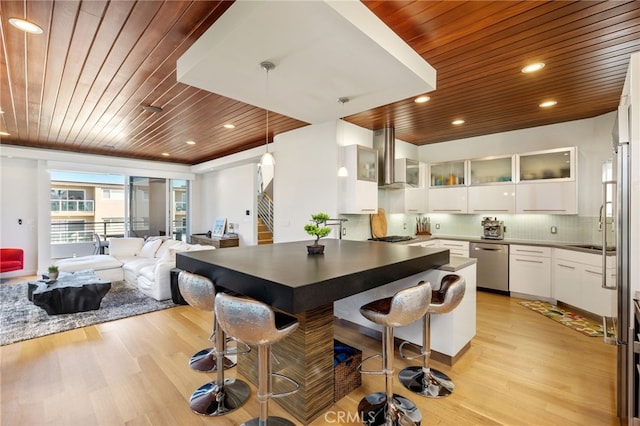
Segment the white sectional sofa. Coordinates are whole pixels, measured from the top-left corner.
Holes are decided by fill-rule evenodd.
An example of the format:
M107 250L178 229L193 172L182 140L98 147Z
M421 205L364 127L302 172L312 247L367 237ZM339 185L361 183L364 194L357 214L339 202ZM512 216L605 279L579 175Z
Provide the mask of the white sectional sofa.
M171 298L170 278L170 269L175 268L177 252L215 249L215 247L195 244L190 244L164 237L152 237L147 239L131 237L133 238L114 238L109 241L109 255L96 255L65 259L55 262L59 267L60 271L71 272L90 269L94 271L101 279L109 281L125 281L135 286L143 293L157 300L163 300Z

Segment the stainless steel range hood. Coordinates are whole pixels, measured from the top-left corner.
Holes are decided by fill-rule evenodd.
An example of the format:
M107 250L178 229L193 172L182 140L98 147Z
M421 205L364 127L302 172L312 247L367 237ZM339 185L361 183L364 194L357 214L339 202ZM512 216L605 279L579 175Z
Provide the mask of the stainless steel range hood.
M395 158L395 132L393 128L384 128L374 131L373 142L373 148L377 150L378 154L378 186L382 189L402 189L416 187L409 184L401 177L406 176L406 170L395 170L399 167L406 167L408 162ZM417 161L413 161L413 162L417 168Z

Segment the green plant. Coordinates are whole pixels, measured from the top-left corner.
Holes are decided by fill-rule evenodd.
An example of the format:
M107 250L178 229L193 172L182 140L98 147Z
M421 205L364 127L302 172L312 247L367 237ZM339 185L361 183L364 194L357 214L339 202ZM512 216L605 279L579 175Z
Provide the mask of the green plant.
M331 232L331 228L327 227L321 227L321 225L326 223L326 221L330 218L328 214L324 213L320 213L316 214L312 214L311 216L313 224L308 224L304 226L304 229L309 235L317 237L313 245L317 246L320 239L327 236Z
M58 273L59 271L58 266L54 265L50 265L48 268L48 272L51 273Z

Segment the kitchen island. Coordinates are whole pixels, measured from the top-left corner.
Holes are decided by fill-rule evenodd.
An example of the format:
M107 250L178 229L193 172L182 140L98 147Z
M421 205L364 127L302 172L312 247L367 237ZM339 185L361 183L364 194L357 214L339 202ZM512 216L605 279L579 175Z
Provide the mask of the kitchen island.
M274 370L291 377L300 383L300 391L277 401L303 423L307 424L333 405L333 303L337 300L406 278L449 263L449 250L370 242L338 240L324 240L325 255L307 255L306 241L207 251L177 253L177 268L208 277L218 286L249 296L297 317L300 325L292 335L274 345L273 352L280 363L274 363ZM257 381L254 350L249 355L238 360L239 373L255 384ZM278 385L274 382L274 392L279 392Z

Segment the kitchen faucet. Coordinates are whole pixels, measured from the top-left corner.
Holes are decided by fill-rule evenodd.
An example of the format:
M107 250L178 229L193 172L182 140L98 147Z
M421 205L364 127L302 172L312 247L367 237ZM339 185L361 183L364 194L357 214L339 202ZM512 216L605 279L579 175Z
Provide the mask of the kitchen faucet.
M325 221L325 225L328 226L335 226L335 225L339 226L339 237L340 241L342 239L343 229L343 223L347 221L348 221L348 219L344 219L338 218L334 219L330 218Z

